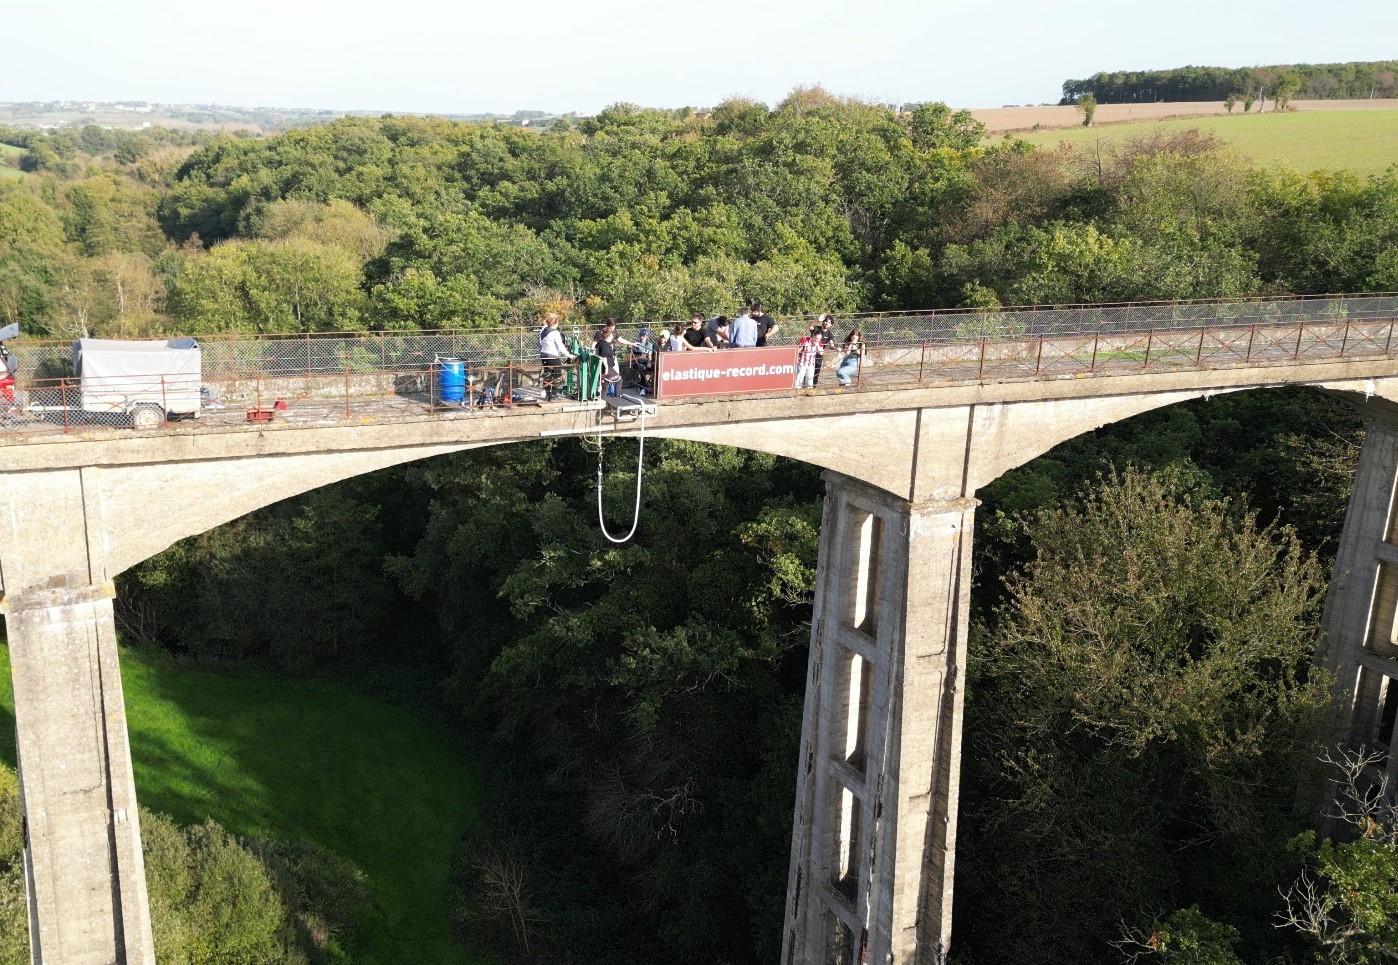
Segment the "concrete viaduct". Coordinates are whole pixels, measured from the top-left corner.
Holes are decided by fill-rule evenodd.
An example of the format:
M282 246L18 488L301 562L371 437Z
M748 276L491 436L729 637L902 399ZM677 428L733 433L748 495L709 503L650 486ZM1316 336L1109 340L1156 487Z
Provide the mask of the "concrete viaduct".
M1398 460L1398 357L1385 347L1363 356L1237 364L954 383L796 396L755 396L663 403L646 428L650 435L744 447L812 462L828 470L784 931L783 965L941 962L949 944L973 525L977 489L1075 435L1162 406L1224 392L1301 384L1337 394L1361 407L1370 422L1325 615L1327 634L1320 656L1352 698L1353 740L1374 744L1398 669L1398 518L1392 512ZM161 431L114 430L7 440L0 447L0 571L15 694L33 960L53 965L152 964L154 956L113 618L114 576L177 541L308 489L411 460L568 432L597 431L599 413L544 407L495 415L412 415L365 424L197 429L182 423ZM636 424L602 421L604 432L634 433Z

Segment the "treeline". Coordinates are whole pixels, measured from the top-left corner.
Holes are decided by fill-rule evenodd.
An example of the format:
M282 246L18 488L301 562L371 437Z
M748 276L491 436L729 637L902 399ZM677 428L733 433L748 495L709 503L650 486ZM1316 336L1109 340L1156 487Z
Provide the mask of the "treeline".
M1271 97L1281 84L1292 96L1308 99L1366 99L1398 96L1398 60L1387 61L1284 65L1235 68L1196 66L1157 70L1099 72L1086 79L1065 80L1061 104L1074 104L1083 95L1092 95L1098 103L1140 103L1223 100L1233 94L1240 99L1250 94L1260 97Z
M24 149L18 164L21 171L46 173L69 179L80 177L94 167L119 166L142 181L152 182L147 171L139 167L140 161L166 148L186 148L209 142L214 135L208 132L162 128L138 130L110 129L94 124L48 132L0 125L0 144Z
M815 90L797 92L777 107L732 100L703 115L615 106L575 127L537 131L418 118L348 119L267 139L221 136L198 148L166 146L134 161L100 153L110 132L90 131L94 153L0 189L0 320L44 336L442 328L532 319L541 305L628 321L724 312L755 298L776 313L1023 303L1054 303L1395 289L1395 175L1374 179L1257 169L1205 136L1137 140L1107 157L1037 151L1011 139L985 144L980 124L939 104L902 110L842 101ZM77 148L71 136L33 135L31 156Z

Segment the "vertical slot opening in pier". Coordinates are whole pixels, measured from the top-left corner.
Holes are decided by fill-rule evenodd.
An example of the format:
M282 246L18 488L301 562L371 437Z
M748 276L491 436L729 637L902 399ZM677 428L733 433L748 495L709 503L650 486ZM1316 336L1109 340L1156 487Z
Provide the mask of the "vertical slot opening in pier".
M835 914L831 913L826 916L826 938L827 952L823 960L831 965L859 965L856 958L855 936L852 930Z
M1355 743L1380 754L1379 766L1385 766L1392 749L1395 727L1398 722L1398 682L1384 674L1373 669L1363 668L1360 672L1355 691L1353 739Z
M861 835L862 813L861 802L850 789L839 786L840 818L837 861L834 870L833 884L838 892L851 901L855 901L858 894L858 874L859 870L858 843Z
M853 627L871 637L877 636L880 572L882 548L882 520L877 515L854 509L849 520L852 555L852 571L848 582L850 622Z
M1398 645L1394 641L1395 615L1398 611L1398 567L1382 561L1377 567L1371 614L1369 635L1365 646L1375 652L1390 656L1398 655Z
M847 691L845 713L844 760L853 767L862 772L865 766L868 735L872 685L871 672L872 666L856 653L845 652Z

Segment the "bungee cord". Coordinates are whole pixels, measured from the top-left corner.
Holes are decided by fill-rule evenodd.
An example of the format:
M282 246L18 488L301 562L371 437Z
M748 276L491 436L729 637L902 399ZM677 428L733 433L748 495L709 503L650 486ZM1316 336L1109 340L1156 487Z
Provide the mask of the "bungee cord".
M629 541L637 530L641 505L641 497L643 472L645 415L644 405L640 411L639 444L635 499L631 529L623 538L616 538L610 534L605 523L603 512L603 439L600 424L598 433L597 502L599 526L604 537L614 544L623 544Z

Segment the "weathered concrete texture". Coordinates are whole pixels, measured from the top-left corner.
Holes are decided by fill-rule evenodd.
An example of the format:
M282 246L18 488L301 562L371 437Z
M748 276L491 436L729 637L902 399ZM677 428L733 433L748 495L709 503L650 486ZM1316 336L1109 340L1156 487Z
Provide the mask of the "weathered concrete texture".
M1394 717L1398 707L1398 579L1398 519L1395 515L1395 488L1398 483L1398 424L1392 404L1384 402L1369 405L1369 414L1379 416L1366 424L1366 434L1323 617L1323 641L1317 659L1335 676L1337 691L1346 700L1348 741L1351 747L1385 751L1387 758L1372 777L1387 775L1391 785L1398 780L1398 755L1393 754Z
M939 963L949 943L974 500L961 499L914 504L842 476L828 473L798 784L782 961L788 965L867 962Z
M1154 408L1213 393L1290 384L1314 384L1364 401L1385 424L1371 433L1330 601L1328 661L1355 697L1355 735L1386 728L1390 680L1398 679L1392 624L1398 597L1398 541L1389 526L1395 469L1393 360L1366 359L1299 365L1186 370L1080 378L964 383L891 390L665 403L647 428L654 435L739 446L797 458L832 470L822 543L784 945L786 962L936 962L948 943L973 499L976 489L1077 434ZM36 946L50 962L148 962L150 942L109 593L115 574L181 539L308 489L405 461L471 448L595 430L598 413L551 408L503 414L460 414L310 428L287 426L136 433L119 429L0 446L0 574L12 647ZM603 421L603 429L629 435L637 426Z
M154 958L134 786L118 662L106 549L108 536L120 532L124 519L104 521L91 484L91 468L35 473L11 473L0 476L0 564L7 588L3 600L14 694L33 961L52 963L153 965Z
M30 898L32 960L36 963L154 965L154 956L138 821L112 612L111 584L31 590L5 599L6 628L10 646L26 845L25 856Z
M149 464L116 468L96 467L84 470L84 489L89 505L100 505L106 514L122 520L121 526L104 529L106 561L114 575L185 538L218 526L258 508L324 485L408 461L459 451L470 446L458 445L236 458L193 463Z

